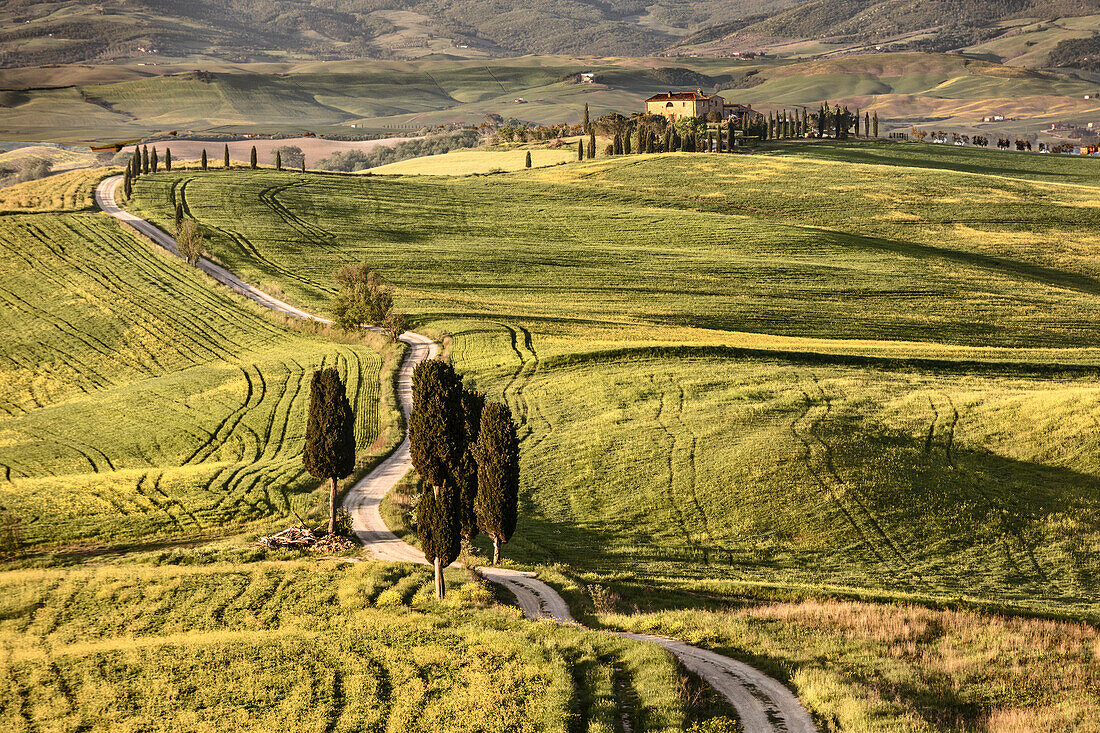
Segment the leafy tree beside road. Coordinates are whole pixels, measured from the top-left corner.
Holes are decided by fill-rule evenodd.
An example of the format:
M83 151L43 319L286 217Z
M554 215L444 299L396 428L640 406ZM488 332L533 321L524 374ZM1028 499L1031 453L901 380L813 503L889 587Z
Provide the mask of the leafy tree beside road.
M405 328L405 317L394 310L394 300L391 286L367 263L346 266L335 273L334 279L341 287L334 299L332 309L335 324L346 332L352 332L368 326L382 326L395 342Z
M200 224L196 221L188 219L182 221L177 229L176 236L177 247L180 255L191 265L196 265L205 252L205 237Z

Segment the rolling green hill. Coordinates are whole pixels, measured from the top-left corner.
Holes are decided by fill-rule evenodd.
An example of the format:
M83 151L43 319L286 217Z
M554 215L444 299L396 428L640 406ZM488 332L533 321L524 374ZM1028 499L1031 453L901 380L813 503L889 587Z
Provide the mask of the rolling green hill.
M1100 357L1095 298L1100 281L1093 254L1099 241L1095 161L960 151L872 144L800 146L755 156L658 155L594 161L501 176L443 179L251 173L157 175L139 181L140 211L163 221L180 190L194 215L226 233L213 243L220 258L250 278L279 282L290 299L324 310L330 293L326 274L341 263L364 260L380 267L423 328L451 335L454 362L478 388L508 399L522 423L524 527L509 553L528 562L553 558L595 576L730 593L770 587L970 602L1095 616L1098 606L1096 410Z
M356 438L364 459L383 450L395 437L391 389L381 395L383 361L392 369L393 354L382 354L365 343L338 343L290 328L206 280L98 213L54 213L0 215L0 246L5 254L0 290L3 365L0 369L0 508L6 528L5 552L158 542L199 535L238 532L312 508L317 481L306 474L300 460L310 373L322 363L339 367L357 414Z

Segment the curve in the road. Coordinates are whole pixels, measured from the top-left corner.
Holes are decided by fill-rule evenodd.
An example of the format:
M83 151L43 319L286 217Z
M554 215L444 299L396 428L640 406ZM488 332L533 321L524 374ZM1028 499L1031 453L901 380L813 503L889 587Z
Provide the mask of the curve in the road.
M744 663L708 650L697 648L678 640L619 631L619 636L659 644L677 657L685 667L703 678L734 705L746 733L785 731L789 733L817 733L811 717L794 694L780 682ZM351 515L356 535L378 560L427 563L421 551L400 539L385 524L379 510L382 498L413 468L407 431L404 440L385 460L348 490L343 503ZM529 573L496 567L481 567L478 571L485 579L504 586L515 596L525 616L533 620L549 620L561 623L576 623L565 600L550 586ZM102 210L120 220L168 251L179 255L174 239L149 222L125 211L115 202L115 192L123 176L114 176L101 182L95 192L96 202ZM330 321L292 306L246 283L227 269L202 258L197 267L219 282L266 307L289 316L326 323ZM412 374L417 364L438 354L438 345L428 337L407 331L400 339L409 346L397 376L397 398L407 424L412 405Z

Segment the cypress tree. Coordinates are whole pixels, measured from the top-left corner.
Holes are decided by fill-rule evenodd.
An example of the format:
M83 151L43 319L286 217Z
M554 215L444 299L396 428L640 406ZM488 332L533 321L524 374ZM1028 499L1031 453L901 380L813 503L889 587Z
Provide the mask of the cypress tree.
M582 140L578 140L578 146L577 157L578 161L584 161L584 148Z
M480 429L475 451L478 469L477 515L479 527L494 541L493 564L498 564L500 560L500 545L510 540L516 528L518 508L519 464L519 449L515 425L508 407L502 403L490 402L482 409Z
M476 511L476 499L478 491L478 466L474 449L478 439L485 400L485 396L477 391L463 388L461 401L463 416L465 448L460 464L457 477L459 500L459 526L461 536L473 541L478 533L478 527Z
M871 130L870 117L869 113L864 112L864 135L870 138L871 134Z
M589 143L587 153L587 157L590 159L594 159L596 155L596 138L594 128L590 126L589 131Z
M252 146L250 154L250 168L254 170L257 168L257 154L256 147Z
M356 448L354 432L354 416L338 371L332 367L315 370L311 382L311 389L303 455L303 465L313 477L331 480L328 533L333 534L336 528L336 507L338 480L351 474L354 469Z
M306 170L305 161L305 157L303 154L301 162L301 171L303 174Z
M144 174L150 173L150 164L148 146L143 146L141 162L142 172Z
M859 138L860 134L859 130L860 126L860 120L861 116L859 107L855 112L854 123L855 121L855 137Z
M532 159L531 152L528 150L526 154L525 165L526 168L532 168Z
M637 131L637 144L636 149L637 153L641 154L646 152L646 145L647 131L640 124Z
M717 128L717 152L723 152L723 127L720 123Z
M622 153L622 149L621 134L616 133L613 139L612 148L612 155L619 155Z
M208 167L207 154L204 148L201 155L201 167L203 171L206 171Z
M281 151L276 150L276 157L275 161L277 170L281 172L282 168Z
M456 473L460 471L465 450L465 419L463 411L461 382L450 365L438 359L422 361L414 370L412 383L413 407L409 420L410 451L414 467L427 487L417 505L417 532L424 555L434 566L437 598L442 598L445 592L442 569L457 559L460 549L460 517L457 493L460 488Z
M172 168L172 161L170 148L166 148L165 159L165 167L166 171L170 172Z
M182 202L176 202L174 219L175 227L175 232L179 233L184 219L184 210Z
M224 168L228 169L230 166L230 155L229 150L227 142L224 147Z
M733 152L735 148L735 142L736 138L735 134L736 124L735 120L730 119L727 124L728 151Z
M140 166L139 159L140 153L135 149L135 153L130 162L130 170L132 178L137 178L140 174Z
M622 151L624 155L628 155L632 153L631 146L631 136L629 130L623 131L622 140Z
M153 173L159 172L158 171L159 164L157 151L154 147L151 153L151 169Z
M582 132L588 132L590 129L589 106L588 103L585 103L584 110L582 128Z
M127 201L131 198L132 192L132 186L131 171L129 167L124 171L123 189L124 197Z
M873 131L874 137L879 138L879 119L876 111L872 120L873 126Z
M672 131L671 126L667 126L665 130L664 139L664 152L669 153L673 152L673 146Z

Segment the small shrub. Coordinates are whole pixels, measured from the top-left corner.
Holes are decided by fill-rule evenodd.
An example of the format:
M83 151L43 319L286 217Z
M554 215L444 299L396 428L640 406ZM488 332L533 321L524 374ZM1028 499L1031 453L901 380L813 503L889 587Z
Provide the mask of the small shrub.
M722 716L704 721L693 723L688 730L688 733L741 733L741 727L736 720Z

